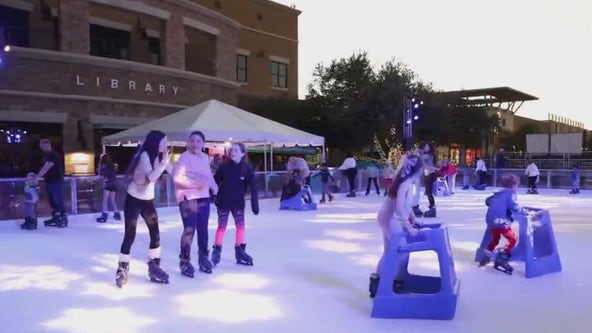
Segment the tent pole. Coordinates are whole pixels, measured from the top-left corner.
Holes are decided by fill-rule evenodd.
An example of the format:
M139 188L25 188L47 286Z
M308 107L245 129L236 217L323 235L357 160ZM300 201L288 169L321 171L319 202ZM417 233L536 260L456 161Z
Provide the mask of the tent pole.
M272 172L274 171L273 158L273 143L271 143L270 146L270 171Z
M265 197L267 197L269 192L269 177L267 167L267 145L265 144L263 145L264 163L264 169L265 189Z
M326 154L325 145L323 142L322 149L322 161L326 162Z

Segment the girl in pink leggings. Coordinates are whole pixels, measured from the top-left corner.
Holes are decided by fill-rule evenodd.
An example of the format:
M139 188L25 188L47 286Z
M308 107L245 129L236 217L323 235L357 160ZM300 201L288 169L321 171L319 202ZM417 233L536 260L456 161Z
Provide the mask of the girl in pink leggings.
M245 146L241 143L235 143L231 146L230 153L230 160L225 162L216 171L214 178L219 187L216 203L218 214L218 227L216 233L211 259L214 265L218 264L220 260L224 236L230 213L234 217L236 229L235 254L236 262L239 264L253 266L253 260L251 256L246 253L245 232L245 195L248 188L250 190L251 198L251 207L253 214L257 215L259 211L257 190L254 181L254 173L248 163Z

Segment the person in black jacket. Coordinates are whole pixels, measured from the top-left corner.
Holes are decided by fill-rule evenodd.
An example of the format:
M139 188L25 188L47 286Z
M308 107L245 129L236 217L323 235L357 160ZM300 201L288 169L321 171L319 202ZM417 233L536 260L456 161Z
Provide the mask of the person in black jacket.
M59 228L63 228L68 226L68 221L64 201L64 168L63 157L52 149L51 142L47 139L42 139L39 144L40 148L44 152L43 164L42 168L37 174L34 181L38 181L40 178L44 178L48 201L52 209L52 218L48 220L44 221L45 226L55 226Z
M235 221L236 231L235 253L236 263L249 266L253 265L253 259L246 252L244 216L245 210L245 195L248 188L250 190L251 198L251 207L253 214L257 215L259 212L258 199L258 193L254 181L254 173L248 163L245 146L241 143L235 143L231 146L230 153L230 160L225 162L216 171L214 178L219 187L216 202L218 217L218 226L213 247L211 259L214 265L219 264L221 254L224 235L228 222L229 214L232 214Z

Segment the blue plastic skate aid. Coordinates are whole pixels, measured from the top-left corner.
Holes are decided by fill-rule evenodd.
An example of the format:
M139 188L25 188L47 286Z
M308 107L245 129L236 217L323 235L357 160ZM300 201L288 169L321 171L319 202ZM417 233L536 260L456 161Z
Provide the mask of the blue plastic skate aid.
M526 209L537 212L535 216L531 218L525 215L517 216L521 229L524 225L527 240L525 248L526 253L525 268L525 274L526 278L533 278L548 274L562 271L562 266L553 229L549 212L543 209L526 207Z
M280 210L292 210L301 211L316 210L318 205L314 202L314 198L311 193L305 190L301 190L298 194L293 197L289 199L283 200L280 201ZM309 195L310 193L311 201L312 202L308 203L303 202L303 196L307 196L307 192Z
M371 317L376 318L403 319L427 319L450 320L454 318L460 289L460 282L456 275L447 229L441 226L433 229L421 229L417 235L412 237L395 237L388 243L383 265L378 273L380 277L376 295L373 300ZM440 276L425 276L410 274L408 269L410 253L422 251L433 251L437 253ZM393 291L394 280L403 282Z
M437 178L433 185L433 195L440 196L450 196L451 194L447 183L445 178Z
M519 242L512 252L511 261L525 261L525 278L533 278L548 274L562 271L562 267L560 257L558 251L550 216L548 210L530 207L524 207L528 210L536 212L536 216L531 218L523 214L513 214L513 219L518 222L519 228ZM487 229L480 247L477 251L475 259L477 262L482 254L482 250L486 247L492 237Z

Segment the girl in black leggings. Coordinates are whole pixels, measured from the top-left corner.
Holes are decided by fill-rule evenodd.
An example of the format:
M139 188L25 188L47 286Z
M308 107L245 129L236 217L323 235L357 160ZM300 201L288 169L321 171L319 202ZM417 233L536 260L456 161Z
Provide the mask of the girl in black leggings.
M423 161L424 167L424 177L425 195L427 196L429 203L429 210L422 212L419 208L419 192L417 189L416 191L413 209L415 216L420 217L436 217L435 200L433 194L433 186L436 180L436 173L437 169L435 166L435 152L434 147L430 144L425 142L418 145L418 153ZM415 184L418 189L420 184Z
M118 268L116 274L116 285L121 288L127 281L131 247L135 239L137 223L140 216L144 219L149 231L150 239L148 269L148 274L152 282L168 283L169 275L160 268L160 260L161 254L159 229L157 212L154 205L154 185L164 171L170 169L170 153L167 148L167 139L164 133L159 131L150 131L132 161L125 175L132 179L128 187L124 207L125 232L121 247Z

